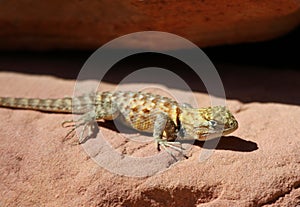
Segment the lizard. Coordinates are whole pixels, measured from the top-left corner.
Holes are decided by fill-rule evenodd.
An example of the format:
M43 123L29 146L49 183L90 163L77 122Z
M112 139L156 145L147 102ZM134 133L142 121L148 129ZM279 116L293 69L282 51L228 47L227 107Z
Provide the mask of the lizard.
M79 139L79 143L82 143L87 137L82 136L84 131L92 128L93 123L103 120L113 120L118 118L126 125L138 131L152 133L158 149L160 150L159 146L177 148L173 145L176 139L194 139L203 141L226 135L234 131L238 128L238 122L229 110L224 106L213 106L198 108L194 108L186 104L180 104L170 98L150 93L141 92L119 91L111 92L108 91L104 92L99 92L91 93L76 97L69 97L53 99L25 98L0 97L0 107L25 109L56 113L75 113L82 114L78 121L69 120L62 123L64 127L70 123L74 123L70 132L75 130L78 126L84 126ZM89 130L88 137L93 133Z

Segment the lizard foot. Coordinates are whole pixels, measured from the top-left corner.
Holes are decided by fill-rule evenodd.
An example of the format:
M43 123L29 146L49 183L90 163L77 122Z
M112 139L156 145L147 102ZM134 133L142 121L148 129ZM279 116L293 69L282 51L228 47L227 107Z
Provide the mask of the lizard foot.
M86 139L92 137L96 134L97 134L99 130L98 127L97 123L95 120L93 115L94 113L89 112L84 114L76 121L70 120L68 120L63 122L62 125L64 128L68 127L72 127L70 131L67 133L66 137L67 137L74 131L78 128L82 126L84 127L80 133L79 140L79 144L83 143ZM87 134L85 137L85 133L87 130Z
M157 146L157 150L160 151L160 146L162 146L167 152L173 156L174 156L172 152L168 149L168 147L173 149L182 153L183 149L180 142L173 142L169 141L159 138L155 138L155 142ZM178 146L179 144L179 148Z

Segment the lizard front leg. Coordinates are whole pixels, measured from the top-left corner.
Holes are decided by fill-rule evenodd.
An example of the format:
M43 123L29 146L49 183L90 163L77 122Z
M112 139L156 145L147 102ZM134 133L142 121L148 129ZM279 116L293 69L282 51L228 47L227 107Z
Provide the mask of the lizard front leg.
M183 150L182 149L178 147L174 146L175 145L182 144L178 142L171 142L171 140L175 140L177 137L177 128L175 124L167 114L163 113L158 113L160 114L157 114L154 124L154 127L153 136L157 145L157 148L160 152L160 145L164 147L163 148L171 154L173 154L165 147L169 147L179 151ZM163 139L164 131L166 135L166 139Z

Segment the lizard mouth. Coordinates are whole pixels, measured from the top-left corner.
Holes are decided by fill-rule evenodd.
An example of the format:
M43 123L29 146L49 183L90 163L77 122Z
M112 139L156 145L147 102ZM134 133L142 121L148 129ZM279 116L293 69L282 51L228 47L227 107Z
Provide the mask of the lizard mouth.
M217 132L213 133L209 133L209 132L198 137L198 140L203 141L209 140L222 137L223 136L227 135L233 132L238 128L238 124L237 122L233 122L230 127L226 128L223 128L221 129Z
M223 133L221 134L223 135L227 135L235 131L236 129L237 131L238 126L238 122L234 121L236 122L233 122L229 128L224 129Z

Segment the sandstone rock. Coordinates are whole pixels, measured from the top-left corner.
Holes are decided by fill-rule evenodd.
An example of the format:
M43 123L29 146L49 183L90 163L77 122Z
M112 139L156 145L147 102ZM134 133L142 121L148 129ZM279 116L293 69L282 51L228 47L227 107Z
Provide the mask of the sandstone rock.
M61 121L71 119L71 115L44 113L32 111L4 109L0 107L0 202L1 206L264 206L296 206L300 204L300 141L299 137L300 113L300 106L281 103L243 103L237 100L228 100L228 105L235 115L240 124L239 129L230 136L222 139L211 157L204 162L199 162L199 155L206 149L202 142L196 143L188 154L188 158L166 166L166 170L151 176L138 178L115 174L100 166L89 157L81 146L73 145L76 138L63 141L68 129L60 127ZM46 76L36 76L5 72L0 72L0 96L18 96L52 98L71 95L74 82ZM157 153L153 143L143 143L141 147L137 147L129 141L118 139L121 134L107 128L100 127L105 136L117 149L135 156L143 157L148 153ZM247 78L238 73L236 79L238 85ZM204 101L208 101L208 95L198 93L197 97ZM145 163L145 167L150 164L154 167L160 164L161 160L157 160L152 163ZM299 72L291 73L287 70L286 76L294 77L299 76ZM273 71L271 80L276 80L277 72ZM104 89L111 89L114 85L104 84ZM247 94L246 87L241 93Z
M65 1L54 0L50 1L22 1L13 0L9 1L0 1L0 49L30 49L37 50L60 49L94 49L117 37L134 32L153 30L174 33L190 40L202 47L217 45L268 40L285 34L300 24L300 2L295 0L275 0L269 1L265 0L257 1L247 0L241 1L201 0L178 1L174 0L162 1L117 1L103 0L81 1L77 0ZM159 47L161 43L150 38L151 46ZM136 40L136 47L143 45L145 40ZM169 45L173 50L182 46Z

